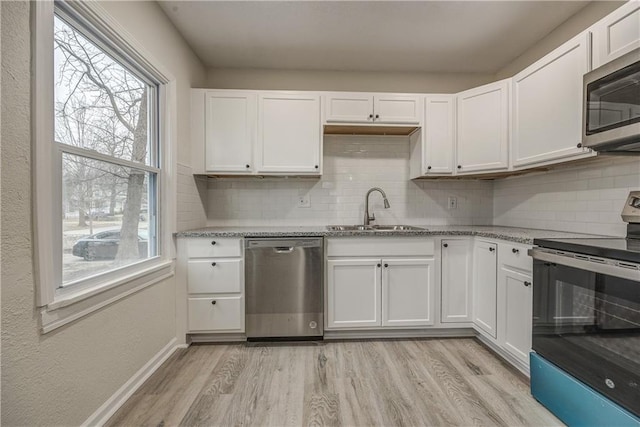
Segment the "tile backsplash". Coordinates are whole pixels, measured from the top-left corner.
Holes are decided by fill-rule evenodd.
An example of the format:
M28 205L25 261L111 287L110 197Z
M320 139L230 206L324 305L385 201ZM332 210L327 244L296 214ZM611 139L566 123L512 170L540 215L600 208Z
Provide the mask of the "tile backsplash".
M607 235L626 236L626 225L621 219L620 214L629 191L640 190L640 157L603 157L598 160L573 167L565 166L552 171L494 181L493 200L494 225L525 227Z
M364 198L369 187L381 187L386 193L391 205L390 209L384 209L381 194L373 193L370 197L370 210L375 213L378 224L441 225L496 225L622 236L626 235L626 226L619 216L629 191L640 190L640 160L636 157L604 157L576 165L561 165L551 171L491 181L465 180L437 180L409 181L409 143L405 138L383 137L333 137L324 140L323 173L322 178L194 178L188 166L178 165L178 231L206 226L241 226L353 224L363 222ZM448 197L456 197L457 209L448 209ZM308 198L310 207L297 207L300 197Z
M406 138L388 137L334 137L325 137L323 161L323 176L319 178L267 178L263 179L231 178L208 179L207 204L207 226L239 225L313 225L362 223L363 219L365 194L370 187L380 187L386 192L391 207L384 210L382 197L378 192L370 195L370 211L375 212L377 223L384 224L436 225L461 224L491 225L493 217L493 183L483 181L409 181L409 143ZM310 207L297 207L300 197L307 197L310 203ZM457 209L447 209L449 196L457 199Z

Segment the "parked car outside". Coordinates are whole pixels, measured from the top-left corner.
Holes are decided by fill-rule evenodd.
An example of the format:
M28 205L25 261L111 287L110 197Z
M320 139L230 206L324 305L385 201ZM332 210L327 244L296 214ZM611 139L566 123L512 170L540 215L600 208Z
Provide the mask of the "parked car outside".
M102 231L80 239L75 243L72 249L72 255L81 257L88 261L99 259L115 259L118 249L120 238L120 230L111 230L107 231ZM138 245L139 253L141 258L146 258L148 249L148 238L141 232L138 236Z

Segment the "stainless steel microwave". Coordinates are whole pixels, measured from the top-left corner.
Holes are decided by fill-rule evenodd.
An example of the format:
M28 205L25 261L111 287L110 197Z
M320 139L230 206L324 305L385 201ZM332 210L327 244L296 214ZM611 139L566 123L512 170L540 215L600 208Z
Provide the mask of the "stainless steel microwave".
M640 155L640 47L584 75L583 82L584 93L583 102L583 133L582 140L583 146L588 147L596 151L614 154Z

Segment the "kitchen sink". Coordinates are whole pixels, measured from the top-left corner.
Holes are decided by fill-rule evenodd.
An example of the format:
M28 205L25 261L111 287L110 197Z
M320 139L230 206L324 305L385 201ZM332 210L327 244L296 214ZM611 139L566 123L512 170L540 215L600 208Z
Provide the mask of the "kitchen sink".
M427 230L420 227L405 225L331 225L326 227L330 231L406 231Z

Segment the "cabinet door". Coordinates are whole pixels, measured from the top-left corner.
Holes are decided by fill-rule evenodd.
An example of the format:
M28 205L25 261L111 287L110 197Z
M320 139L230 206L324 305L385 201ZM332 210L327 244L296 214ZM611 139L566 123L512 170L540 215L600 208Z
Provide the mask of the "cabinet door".
M241 296L231 296L227 297L188 298L188 331L195 332L209 331L214 332L244 332L244 298Z
M589 33L583 33L568 42L515 76L513 80L513 124L512 157L514 166L529 165L589 153L588 149L582 148L582 107L583 89L582 76L589 71Z
M482 241L477 241L474 246L473 283L474 305L473 303L474 323L483 332L496 339L497 278L497 267L496 244Z
M365 93L334 93L326 95L323 99L325 104L325 121L330 122L371 123L374 118L373 113L374 109L373 104L373 95Z
M425 149L424 150L423 169L425 174L451 174L453 171L453 158L455 147L455 96L441 95L427 96L425 102L425 120L423 128Z
M421 98L416 96L396 95L388 94L381 94L379 95L374 95L374 119L375 123L404 124L419 124L421 121L422 110L421 105Z
M380 314L381 310L380 302L381 294L381 259L347 259L343 260L327 260L327 304L328 328L347 328L381 326Z
M188 286L188 291L190 294L221 293L237 293L242 292L244 277L244 267L242 259L195 259L187 261Z
M255 144L256 123L257 119L256 102L256 95L242 92L229 92L207 91L205 97L205 168L207 172L224 172L247 173L253 171L253 148Z
M443 323L456 322L470 322L473 320L472 315L472 288L471 265L471 245L469 240L443 240L441 246L441 320Z
M321 143L320 106L320 97L312 94L266 94L259 96L258 172L266 172L286 174L293 173L320 174Z
M506 79L457 94L458 131L457 136L457 173L502 170L508 168L509 106L509 85L510 79Z
M593 57L593 67L596 68L640 47L640 2L636 1L629 1L595 24L593 32L593 44L594 48Z
M500 299L500 317L499 321L501 333L501 346L516 358L528 366L532 340L532 280L530 276L515 272L503 267L500 273L499 289Z
M434 260L425 258L419 259L396 259L382 260L382 326L427 326L434 324L433 313L433 274Z

